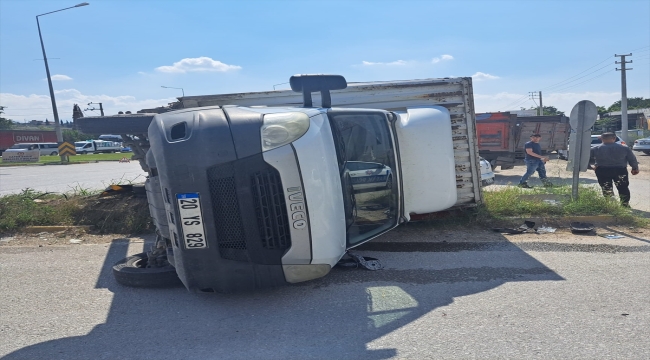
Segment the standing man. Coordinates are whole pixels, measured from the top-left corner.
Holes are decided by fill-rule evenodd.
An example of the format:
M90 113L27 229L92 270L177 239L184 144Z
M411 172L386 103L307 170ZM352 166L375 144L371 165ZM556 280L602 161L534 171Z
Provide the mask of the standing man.
M613 190L613 184L616 186L622 205L628 208L630 199L629 182L627 167L628 163L632 168L631 174L636 176L639 172L638 161L630 148L626 146L616 143L616 134L609 132L601 134L602 144L595 147L591 148L591 157L595 162L594 166L596 175L605 197L611 197L614 195Z
M530 136L530 142L526 142L524 147L525 155L526 172L521 178L518 186L524 188L532 188L528 185L527 181L530 176L537 171L540 179L547 188L553 185L547 178L546 173L545 164L549 159L548 157L542 156L542 151L539 143L541 139L541 135L537 133Z

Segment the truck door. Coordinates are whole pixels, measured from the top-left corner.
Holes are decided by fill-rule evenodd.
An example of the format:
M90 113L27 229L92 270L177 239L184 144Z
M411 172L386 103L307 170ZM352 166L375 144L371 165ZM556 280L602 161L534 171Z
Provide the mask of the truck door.
M379 235L398 225L399 202L398 187L395 180L396 159L394 146L388 119L384 111L355 111L333 110L328 113L331 124L336 127L339 146L337 151L342 152L345 163L342 173L342 180L344 199L346 203L347 243L347 248L354 247Z

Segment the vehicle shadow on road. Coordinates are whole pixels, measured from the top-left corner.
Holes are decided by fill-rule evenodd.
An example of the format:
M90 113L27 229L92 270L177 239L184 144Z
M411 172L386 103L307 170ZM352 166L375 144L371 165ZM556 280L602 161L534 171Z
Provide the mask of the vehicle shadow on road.
M399 356L397 349L383 344L384 337L426 315L442 321L461 321L448 319L441 308L454 302L456 298L485 292L509 282L532 281L559 281L563 278L512 243L504 239L497 241L453 245L440 242L435 245L397 246L369 244L357 252L362 255L370 254L383 262L385 269L378 271L336 268L325 278L301 284L244 294L193 294L183 288L165 289L139 289L120 286L112 277L111 266L127 254L128 243L116 241L111 244L99 274L95 289L82 289L89 292L107 289L114 295L105 323L97 325L86 335L53 340L26 347L8 355L5 359L130 359L135 358L186 359L384 359ZM429 343L420 346L436 346L436 333L431 333ZM418 346L403 338L403 346Z

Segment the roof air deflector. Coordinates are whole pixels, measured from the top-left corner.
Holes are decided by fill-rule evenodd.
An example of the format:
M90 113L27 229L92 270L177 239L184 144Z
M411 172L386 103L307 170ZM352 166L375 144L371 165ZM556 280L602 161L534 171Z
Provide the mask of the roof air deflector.
M312 101L311 92L321 92L321 107L326 108L331 107L331 101L330 90L336 90L345 89L347 86L347 81L342 75L331 75L317 74L311 75L308 74L304 75L295 75L290 78L290 86L293 91L303 93L303 107L312 107Z

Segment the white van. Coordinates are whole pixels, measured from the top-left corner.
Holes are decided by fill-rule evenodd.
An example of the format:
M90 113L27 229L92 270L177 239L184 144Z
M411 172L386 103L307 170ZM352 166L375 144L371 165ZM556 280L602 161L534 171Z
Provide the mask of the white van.
M95 140L87 141L75 142L76 154L102 153L114 153L122 150L121 143L111 141Z
M50 155L54 156L58 155L58 143L18 143L13 145L5 151L12 152L34 150L38 149L40 151L40 155L43 156Z
M122 143L123 141L123 139L121 135L118 135L106 134L104 135L100 135L98 139L101 140L108 141L112 141Z

